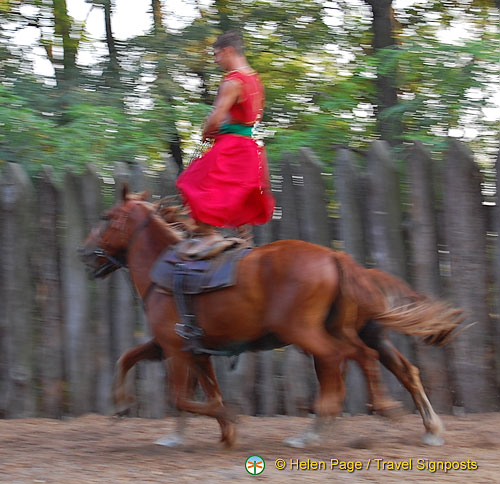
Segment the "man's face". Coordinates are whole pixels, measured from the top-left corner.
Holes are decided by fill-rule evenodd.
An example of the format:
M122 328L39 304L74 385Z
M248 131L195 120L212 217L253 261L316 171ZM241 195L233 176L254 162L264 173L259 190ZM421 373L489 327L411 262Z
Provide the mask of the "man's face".
M225 47L223 48L215 48L214 50L215 60L216 62L222 70L227 71L228 69L228 59L230 54L229 47Z

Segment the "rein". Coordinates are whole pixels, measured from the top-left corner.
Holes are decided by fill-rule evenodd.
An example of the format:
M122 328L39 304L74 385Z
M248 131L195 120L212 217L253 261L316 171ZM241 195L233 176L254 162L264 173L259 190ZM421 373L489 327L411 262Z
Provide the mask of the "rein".
M187 166L191 165L193 162L203 155L206 150L212 145L212 141L206 140L202 140L196 147L191 156L188 162Z
M93 251L92 254L98 257L104 258L109 261L112 265L118 268L121 268L128 269L128 268L125 263L124 263L115 257L112 256L106 253L103 249L99 248Z
M109 254L102 248L99 247L93 251L93 255L107 259L110 263L118 269L122 268L128 270L127 263ZM154 212L150 212L149 216L135 229L130 238L124 253L125 258L131 247L137 238L144 229L148 226L154 215Z
M104 258L108 261L100 270L94 273L94 277L98 277L99 272L113 272L119 269L124 269L129 275L126 279L134 298L140 300L145 313L148 298L153 292L157 284L151 281L143 296L140 296L133 284L130 275L130 271L126 262L127 256L131 248L139 236L147 227L155 215L159 212L158 208L155 210L150 212L147 216L132 233L129 239L126 247L119 255L115 256L110 255L103 249L99 247L92 251L93 256ZM101 230L101 234L106 229L107 225ZM183 228L182 222L179 228ZM164 197L166 199L172 197ZM172 226L173 224L168 224Z
M110 263L113 270L123 269L129 274L129 269L126 263L116 257L109 254L102 248L98 248L93 251L94 256L105 258ZM156 212L150 212L147 218L135 229L130 238L123 254L124 259L135 241L140 234L149 224ZM150 283L143 298L139 297L129 275L126 279L134 298L140 300L145 313L146 311L146 303L156 284L153 282Z

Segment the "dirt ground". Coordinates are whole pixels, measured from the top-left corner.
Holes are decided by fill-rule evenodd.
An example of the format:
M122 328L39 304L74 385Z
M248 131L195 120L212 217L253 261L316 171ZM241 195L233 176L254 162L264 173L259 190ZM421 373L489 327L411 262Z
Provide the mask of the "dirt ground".
M288 448L281 443L283 439L303 430L310 424L310 419L282 417L269 418L241 417L238 426L238 443L234 449L226 450L218 443L219 433L217 423L205 417L190 417L187 439L183 448L175 450L155 445L154 441L173 430L174 420L127 419L116 422L110 418L93 415L62 421L44 419L0 420L0 482L19 483L158 483L190 483L198 481L205 483L262 481L267 482L337 482L362 483L369 482L392 483L411 482L500 483L500 413L443 418L446 426L445 446L428 448L421 441L423 427L418 415L408 415L397 421L388 421L375 416L344 417L337 420L322 443L303 450ZM258 476L247 474L244 461L254 453L265 459L265 471ZM466 468L430 471L437 461L439 466L453 465ZM347 461L353 466L357 460L363 468L349 473ZM284 459L286 470L278 470L275 465L276 459ZM299 462L310 469L290 469ZM339 459L339 464L331 470L331 459ZM388 469L403 464L407 469Z

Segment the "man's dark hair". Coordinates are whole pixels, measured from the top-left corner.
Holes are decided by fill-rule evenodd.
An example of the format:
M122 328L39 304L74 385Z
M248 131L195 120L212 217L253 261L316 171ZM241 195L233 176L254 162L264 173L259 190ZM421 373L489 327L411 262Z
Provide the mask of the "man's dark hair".
M237 53L243 55L244 51L244 47L243 40L241 34L237 31L234 30L223 33L225 34L220 35L216 41L213 45L214 49L221 49L230 46L234 48Z

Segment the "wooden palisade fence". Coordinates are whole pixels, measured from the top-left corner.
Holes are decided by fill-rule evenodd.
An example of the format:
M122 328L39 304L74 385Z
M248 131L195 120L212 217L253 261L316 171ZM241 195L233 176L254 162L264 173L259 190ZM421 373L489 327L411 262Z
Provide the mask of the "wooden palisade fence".
M480 173L467 147L451 139L442 170L437 171L428 152L418 142L407 152L407 182L403 179L384 142L374 142L363 158L344 148L335 155L333 185L312 152L307 149L286 157L272 177L277 204L274 221L255 230L258 245L278 239L298 238L349 252L361 264L378 267L405 279L424 293L450 300L468 310L477 324L445 349L426 347L398 334L393 339L399 349L420 367L429 396L438 411L450 413L455 405L471 412L498 410L500 377L500 329L497 316L500 306L500 246L496 243L500 219L500 213L482 204ZM88 412L111 413L111 382L115 362L123 351L149 338L147 321L123 270L102 281L90 281L75 251L104 208L103 182L90 165L82 176L68 171L59 185L48 168L32 182L18 164L4 164L0 177L0 416L11 417L80 415ZM216 357L215 366L225 398L245 413L260 415L304 415L310 412L317 387L310 357L290 347L280 350L244 354L236 358ZM132 376L137 402L134 414L145 417L162 417L170 412L164 363L140 363ZM175 193L172 169L153 177L136 165L117 164L115 168L114 187L117 194L125 181L135 190L150 189L156 198ZM366 412L365 379L355 364L348 363L346 410L352 413ZM386 370L384 374L391 393L413 408L407 393ZM436 197L436 181L440 181L441 197ZM329 195L333 187L334 201Z

